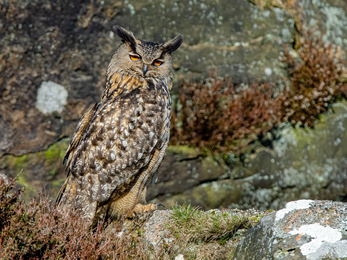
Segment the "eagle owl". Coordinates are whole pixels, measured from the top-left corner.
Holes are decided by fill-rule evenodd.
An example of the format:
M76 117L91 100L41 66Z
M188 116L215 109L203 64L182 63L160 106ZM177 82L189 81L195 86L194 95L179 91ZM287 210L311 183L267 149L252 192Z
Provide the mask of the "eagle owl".
M68 174L67 178L58 195L55 205L63 212L71 208L80 209L91 222L99 216L107 216L113 219L119 218L126 213L134 211L138 213L156 209L157 205L153 204L144 205L147 185L157 178L157 171L167 150L169 139L171 108L171 102L170 93L172 82L173 71L171 54L182 44L182 37L179 36L163 44L153 43L138 39L130 32L120 27L116 27L116 34L122 39L122 43L113 56L107 69L106 82L106 87L101 100L90 108L81 119L65 155L64 161Z

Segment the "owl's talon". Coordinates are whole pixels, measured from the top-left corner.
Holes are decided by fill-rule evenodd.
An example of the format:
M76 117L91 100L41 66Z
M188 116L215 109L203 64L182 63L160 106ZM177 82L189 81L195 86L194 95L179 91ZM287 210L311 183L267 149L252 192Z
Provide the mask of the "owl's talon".
M154 205L157 207L159 207L160 206L164 208L165 210L165 206L162 204L158 203Z
M139 216L137 212L135 211L133 211L133 213L138 219L139 217Z

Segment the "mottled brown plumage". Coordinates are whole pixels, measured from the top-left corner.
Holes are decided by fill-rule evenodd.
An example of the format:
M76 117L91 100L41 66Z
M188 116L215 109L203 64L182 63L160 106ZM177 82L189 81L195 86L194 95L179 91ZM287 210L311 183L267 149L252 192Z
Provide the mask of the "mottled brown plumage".
M170 93L172 78L172 62L171 53L181 45L182 39L178 37L164 44L152 43L136 39L132 33L117 26L116 33L121 37L123 42L114 55L107 70L107 81L105 91L100 101L91 107L81 119L65 156L66 166L68 176L57 197L56 204L59 210L66 211L73 207L82 210L83 214L91 221L101 215L106 215L112 218L118 218L132 210L139 212L156 209L156 204L142 205L137 202L145 202L146 185L156 177L156 173L167 149L169 139L171 104Z

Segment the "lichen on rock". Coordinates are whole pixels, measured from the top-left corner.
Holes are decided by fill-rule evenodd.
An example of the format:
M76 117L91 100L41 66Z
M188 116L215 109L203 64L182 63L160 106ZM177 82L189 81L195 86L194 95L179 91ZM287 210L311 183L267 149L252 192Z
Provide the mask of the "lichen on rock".
M64 87L51 81L47 82L43 81L40 86L38 90L37 97L35 105L35 107L39 110L44 114L49 114L55 112L61 113L67 103L68 92L67 91Z
M327 201L295 201L285 207L292 209L284 214L280 211L269 215L262 218L258 224L250 230L246 236L239 244L234 255L234 260L243 259L306 259L310 260L329 259L347 259L346 242L346 224L347 211L344 203ZM279 214L282 217L278 218Z

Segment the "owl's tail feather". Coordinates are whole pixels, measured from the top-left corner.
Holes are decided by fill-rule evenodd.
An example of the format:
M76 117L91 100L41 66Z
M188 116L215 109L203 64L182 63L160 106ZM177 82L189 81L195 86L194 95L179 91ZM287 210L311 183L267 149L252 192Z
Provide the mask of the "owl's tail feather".
M59 211L65 214L69 214L70 210L80 210L83 217L87 218L90 223L91 223L95 215L97 205L97 201L90 201L87 195L85 190L81 189L80 185L76 184L76 180L71 174L66 180L59 192L54 205L57 209Z
M54 207L57 208L59 205L61 200L66 187L67 183L69 179L69 176L65 181L63 185L59 191L59 192L56 199L54 203Z

